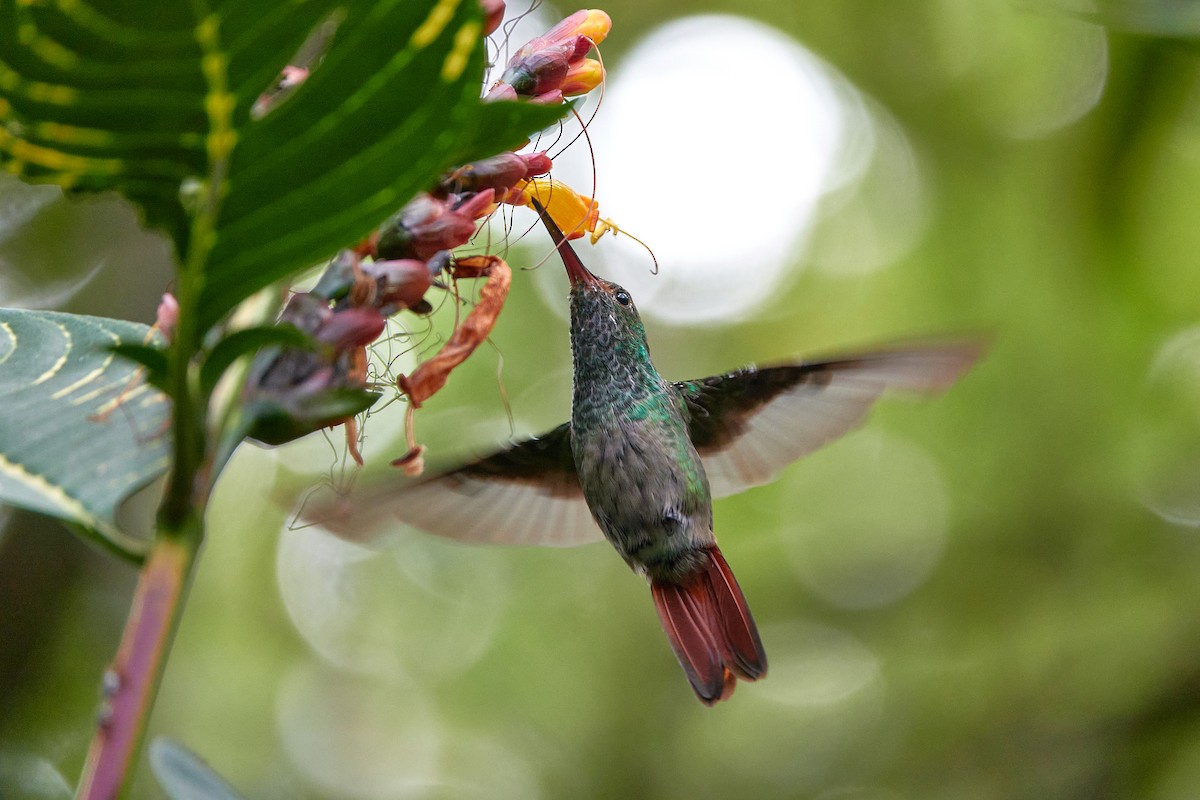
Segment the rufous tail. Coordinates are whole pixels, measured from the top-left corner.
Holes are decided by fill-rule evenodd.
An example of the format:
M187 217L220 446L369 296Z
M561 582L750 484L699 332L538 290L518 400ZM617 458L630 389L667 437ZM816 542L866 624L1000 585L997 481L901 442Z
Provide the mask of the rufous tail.
M681 582L651 581L651 591L659 617L673 649L699 699L710 706L731 696L738 678L752 682L767 673L767 659L754 621L741 590L719 549L715 545L700 551L706 556L703 565Z

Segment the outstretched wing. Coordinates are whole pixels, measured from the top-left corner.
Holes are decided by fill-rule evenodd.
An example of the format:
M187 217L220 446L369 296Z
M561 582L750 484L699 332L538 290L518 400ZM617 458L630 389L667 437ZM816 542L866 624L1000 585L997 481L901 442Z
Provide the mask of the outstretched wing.
M935 393L950 387L978 358L982 349L978 343L957 343L923 345L843 358L736 371L728 374L674 384L687 405L691 437L704 464L714 496L725 496L769 481L784 466L861 424L872 405L887 388L919 393Z
M539 437L524 440L493 454L431 478L396 486L374 485L353 494L351 510L315 520L348 539L359 539L372 535L387 519L396 519L433 534L468 543L568 546L601 540L603 536L594 521L584 499L571 454L569 424L564 424Z

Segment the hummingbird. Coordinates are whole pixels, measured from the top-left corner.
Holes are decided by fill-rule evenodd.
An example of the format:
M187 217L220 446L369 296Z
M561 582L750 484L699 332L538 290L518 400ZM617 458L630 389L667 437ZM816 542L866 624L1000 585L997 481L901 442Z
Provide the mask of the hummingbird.
M571 420L542 435L515 442L502 450L355 507L353 525L358 528L371 515L387 510L413 526L460 541L503 544L573 545L605 538L632 569L647 579L655 608L671 646L699 701L710 706L731 696L738 681L755 681L767 673L767 656L747 600L714 538L712 499L768 482L785 465L856 427L886 388L927 394L947 389L980 356L980 345L968 342L929 343L846 357L740 370L696 380L670 382L659 375L651 360L645 329L630 293L620 286L597 277L584 266L554 221L535 198L535 206L562 259L570 282L570 336L574 370Z

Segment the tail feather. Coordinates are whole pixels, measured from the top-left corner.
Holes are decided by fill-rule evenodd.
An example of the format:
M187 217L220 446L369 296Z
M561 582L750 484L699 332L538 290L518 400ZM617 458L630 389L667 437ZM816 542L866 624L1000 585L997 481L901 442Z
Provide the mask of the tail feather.
M654 579L651 584L652 595L661 621L673 649L699 699L708 706L727 699L732 693L738 678L751 681L763 676L767 668L766 657L754 622L742 593L719 549L714 546L704 550L705 563L681 583Z
M720 623L729 652L728 664L740 678L752 682L765 674L767 665L765 653L758 631L744 596L720 550L714 546L710 552L708 573Z

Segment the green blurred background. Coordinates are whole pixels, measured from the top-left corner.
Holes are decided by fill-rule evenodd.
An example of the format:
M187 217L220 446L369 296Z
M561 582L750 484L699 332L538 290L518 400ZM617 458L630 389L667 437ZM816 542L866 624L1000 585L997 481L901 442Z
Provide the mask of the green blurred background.
M1021 4L996 0L811 1L698 4L691 13L735 11L778 29L841 75L900 159L877 158L847 186L823 190L810 230L786 248L786 275L733 259L725 277L758 289L764 301L717 320L648 315L657 366L674 379L926 333L965 331L991 335L990 354L958 387L932 403L883 402L868 427L790 468L777 483L716 503L716 529L761 625L772 673L713 710L696 703L659 629L646 589L604 544L567 550L469 548L398 529L369 550L293 524L281 498L296 480L318 487L340 472L337 436L270 451L244 447L221 481L209 518L210 532L150 728L193 747L251 798L818 798L824 800L975 798L1192 798L1200 796L1200 521L1200 99L1195 44L1200 25L1195 3ZM96 715L100 677L117 644L136 575L77 541L55 523L13 511L0 542L0 797L69 797ZM171 272L164 245L108 198L65 203L54 190L0 182L0 301L150 321ZM568 413L570 379L563 282L554 263L536 274L520 272L494 338L418 416L418 435L439 463L563 421ZM689 176L645 169L634 189L673 211L686 208L700 240L732 227L750 245L768 233L730 221L733 207L763 208L795 153L774 143L786 111L767 101L744 120L744 134L695 164L711 190L678 192ZM674 2L614 0L606 57L615 107L622 59L679 10ZM788 97L777 76L749 70L738 51L712 46L683 63L716 65L743 87ZM398 404L368 421L366 455L383 461L401 452ZM713 91L707 104L661 110L685 131L738 99ZM602 210L655 245L652 223L600 191ZM513 266L537 262L549 247L532 235L508 253ZM133 795L163 796L144 767ZM417 322L413 341L427 351L437 340ZM604 245L579 250L588 263L604 263ZM613 156L597 149L601 188ZM664 258L662 281L687 273Z

